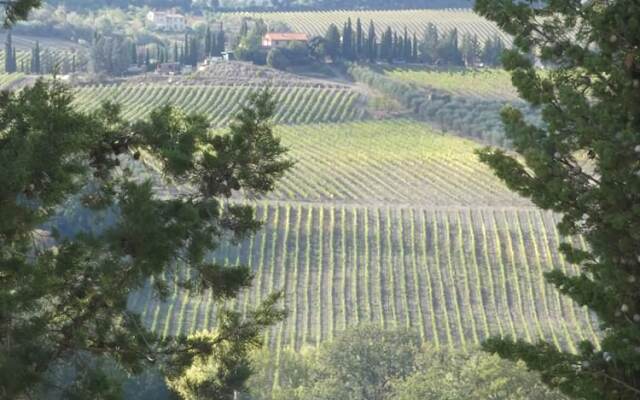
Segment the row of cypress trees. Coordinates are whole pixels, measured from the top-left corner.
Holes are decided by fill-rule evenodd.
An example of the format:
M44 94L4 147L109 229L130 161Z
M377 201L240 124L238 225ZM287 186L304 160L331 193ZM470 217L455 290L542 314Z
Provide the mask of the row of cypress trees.
M488 38L482 46L477 35L465 34L460 38L457 28L444 32L439 32L437 26L431 23L427 25L421 38L415 32L410 36L406 27L402 33L395 32L389 26L378 39L375 22L371 20L366 33L362 21L358 18L354 27L350 18L341 30L334 24L330 25L324 37L325 54L334 59L344 59L352 61L420 62L430 64L475 65L481 62L488 65L499 65L499 57L505 47L501 38L497 36Z
M42 73L43 69L41 62L41 49L38 41L35 42L34 46L31 50L31 55L29 65L26 65L22 62L18 65L17 51L14 45L11 30L7 34L5 44L5 58L4 60L5 64L4 68L6 73L27 72L34 74L38 74Z

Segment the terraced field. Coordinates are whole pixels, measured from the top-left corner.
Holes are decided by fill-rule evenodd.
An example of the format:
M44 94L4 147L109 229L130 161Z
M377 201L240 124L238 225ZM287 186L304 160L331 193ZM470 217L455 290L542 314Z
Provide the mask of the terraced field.
M85 111L97 108L101 102L108 100L120 103L123 107L124 117L132 119L142 118L155 108L167 104L172 104L189 112L196 112L208 115L213 126L222 126L226 125L251 93L263 88L251 85L235 86L181 85L156 84L122 85L105 85L85 86L77 89L74 104L81 110ZM290 124L345 121L362 119L366 114L361 105L362 100L360 94L349 89L304 87L293 86L287 87L273 87L278 109L275 122Z
M444 10L410 10L376 11L343 10L327 11L303 12L240 13L236 16L249 16L255 18L261 18L268 22L282 22L288 25L292 30L307 33L313 36L325 34L329 25L333 23L340 26L350 18L355 22L359 17L367 26L372 19L376 25L378 38L387 27L399 32L407 28L410 34L422 35L428 23L434 23L442 33L457 27L460 34L468 33L477 35L481 42L496 35L502 38L505 43L510 44L512 39L497 28L495 24L479 16L469 9L446 9Z
M267 333L268 344L273 348L315 346L349 326L365 322L415 327L425 340L440 346L468 348L490 335L511 335L533 341L543 338L572 351L583 337L598 342L595 319L544 282L543 273L553 268L571 269L556 249L562 240L555 227L558 218L512 197L471 154L476 147L472 142L439 134L416 122L396 121L281 127L277 129L299 163L273 198L255 201L259 217L266 222L263 230L237 247L225 246L212 257L227 265L247 264L256 274L253 287L225 305L243 311L253 308L268 293L283 288L290 317ZM210 295L196 296L175 289L169 302L161 303L150 296L149 286L130 297L130 308L141 312L146 325L163 335L184 334L214 326L217 307ZM572 239L577 246L585 246L581 238Z
M518 97L516 89L512 86L510 74L506 71L501 69L436 69L416 68L400 68L385 69L384 73L389 77L427 87L441 90L465 97L514 100Z

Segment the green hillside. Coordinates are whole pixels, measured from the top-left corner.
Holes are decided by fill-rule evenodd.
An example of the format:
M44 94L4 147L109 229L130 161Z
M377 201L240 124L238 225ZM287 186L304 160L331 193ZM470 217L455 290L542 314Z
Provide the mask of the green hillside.
M376 122L282 127L277 128L299 163L272 198L255 202L265 228L238 247L224 247L214 255L220 263L249 265L255 273L254 286L228 305L242 311L252 309L266 294L283 288L290 317L267 335L271 348L314 346L348 327L364 322L416 327L424 339L440 346L468 348L490 335L510 335L534 341L545 337L560 347L575 350L580 338L597 340L595 321L583 310L563 298L544 281L543 273L553 268L569 268L557 250L561 239L555 228L556 216L536 209L510 195L475 158L473 142L436 133L420 124L407 121ZM151 297L148 288L131 297L129 306L141 312L147 325L163 335L183 334L214 326L217 306L209 296L199 297L175 290L169 302L160 303Z

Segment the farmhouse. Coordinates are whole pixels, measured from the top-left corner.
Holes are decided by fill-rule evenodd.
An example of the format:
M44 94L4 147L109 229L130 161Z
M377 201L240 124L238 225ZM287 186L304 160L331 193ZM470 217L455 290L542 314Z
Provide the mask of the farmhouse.
M154 29L169 31L184 31L186 28L186 20L185 16L175 11L150 11L147 15L147 21L151 24Z
M269 48L286 47L293 43L307 43L309 40L307 33L267 33L263 38L262 44L264 48Z

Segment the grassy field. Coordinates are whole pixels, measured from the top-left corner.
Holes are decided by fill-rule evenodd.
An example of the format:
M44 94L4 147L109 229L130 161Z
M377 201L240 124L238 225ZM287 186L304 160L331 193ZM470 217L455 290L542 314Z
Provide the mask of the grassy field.
M457 27L461 35L465 33L476 34L481 41L498 34L509 45L512 39L499 30L495 24L475 14L469 9L448 9L446 10L411 10L377 11L341 10L331 11L301 12L242 13L238 16L250 16L256 18L261 18L268 22L282 22L288 25L294 31L305 32L311 35L324 35L330 24L334 23L340 27L350 18L355 22L359 17L367 29L369 21L373 20L376 25L378 38L388 26L399 32L407 28L410 34L422 35L427 24L432 23L436 25L442 33Z
M79 109L85 111L97 108L104 101L114 101L122 104L125 118L135 119L145 117L151 110L166 104L172 104L189 112L196 112L208 115L213 126L225 126L251 93L262 88L250 85L236 86L145 84L135 84L116 85L102 85L86 86L76 89L75 103ZM275 121L279 123L306 123L347 121L364 118L364 109L358 105L362 102L361 95L349 89L332 88L292 87L273 87L278 109Z
M473 156L473 142L432 132L422 124L405 121L382 121L277 128L299 163L273 198L254 202L265 226L260 233L236 247L224 246L214 255L218 261L229 265L244 264L256 273L253 287L225 305L243 311L253 308L267 293L284 288L290 318L269 331L267 338L271 348L314 346L348 327L364 322L415 327L425 340L438 345L468 349L490 335L510 335L533 341L543 338L572 351L581 339L597 340L596 323L588 313L561 296L544 281L543 273L555 267L571 270L557 250L561 239L555 227L557 217L529 206L511 196ZM166 304L153 299L148 287L130 298L130 307L141 312L146 325L163 335L181 334L214 327L217 306L209 296L194 296L176 289ZM287 187L308 190L286 198ZM574 238L576 245L585 246L580 238Z
M404 68L400 67L385 69L384 74L392 78L431 88L445 91L462 96L476 98L484 98L513 100L518 97L517 90L512 86L510 74L503 69L448 69Z

